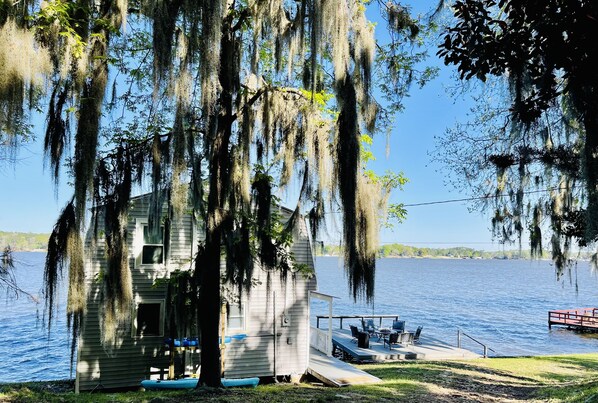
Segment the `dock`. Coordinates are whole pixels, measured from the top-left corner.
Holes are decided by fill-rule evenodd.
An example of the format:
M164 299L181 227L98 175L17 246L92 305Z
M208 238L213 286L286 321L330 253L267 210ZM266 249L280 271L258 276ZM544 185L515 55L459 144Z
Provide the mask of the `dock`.
M583 331L598 331L598 308L592 307L594 308L582 308L548 311L548 325L550 329L554 325L565 326L571 329Z
M343 329L335 329L332 333L332 341L334 349L342 351L344 357L359 362L382 362L396 360L439 360L462 359L469 359L480 358L481 356L468 350L452 346L437 339L422 334L419 343L408 345L393 345L391 349L383 344L382 340L378 341L376 336L371 338L369 348L360 348L352 340L351 331Z

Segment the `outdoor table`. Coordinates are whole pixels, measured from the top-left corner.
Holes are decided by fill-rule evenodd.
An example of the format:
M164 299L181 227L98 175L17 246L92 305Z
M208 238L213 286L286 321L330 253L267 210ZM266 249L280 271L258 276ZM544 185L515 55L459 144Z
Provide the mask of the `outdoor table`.
M378 341L380 341L382 339L386 339L392 332L392 330L388 328L380 328L376 333L376 334L378 337Z

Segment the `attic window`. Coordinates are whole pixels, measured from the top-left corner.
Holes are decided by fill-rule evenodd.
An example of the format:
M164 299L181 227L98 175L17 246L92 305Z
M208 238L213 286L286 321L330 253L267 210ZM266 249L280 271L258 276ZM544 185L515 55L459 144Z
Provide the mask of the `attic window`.
M164 243L163 245L164 233L163 229L162 227L159 236L151 236L148 225L143 225L143 243L141 255L141 264L160 264L164 263Z

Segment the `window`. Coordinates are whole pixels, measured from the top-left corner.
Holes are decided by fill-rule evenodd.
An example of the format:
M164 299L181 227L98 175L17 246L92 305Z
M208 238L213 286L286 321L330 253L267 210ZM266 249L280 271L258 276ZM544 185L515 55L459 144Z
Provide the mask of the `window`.
M227 327L229 332L237 330L245 330L245 307L242 303L240 307L237 303L231 303L229 306Z
M139 337L156 336L163 336L163 328L164 302L161 300L157 300L153 301L146 301L138 303L135 316L134 317L133 336Z
M163 229L162 227L159 236L151 236L148 225L143 225L143 243L141 255L141 264L160 264L164 263L164 249L163 240L164 238Z

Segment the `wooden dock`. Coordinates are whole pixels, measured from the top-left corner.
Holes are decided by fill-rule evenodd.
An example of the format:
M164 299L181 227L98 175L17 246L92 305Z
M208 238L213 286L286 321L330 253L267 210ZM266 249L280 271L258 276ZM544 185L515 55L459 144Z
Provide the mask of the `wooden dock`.
M344 356L349 356L356 361L365 362L380 362L396 360L437 360L460 359L468 359L479 358L480 355L464 349L455 347L436 339L421 334L420 343L406 346L394 345L391 350L375 337L370 338L370 348L359 348L356 343L352 342L352 337L350 331L342 329L334 329L332 335L334 348L343 352Z
M598 308L578 308L574 309L560 310L548 311L548 325L550 329L553 325L566 326L571 329L580 330L598 331Z

